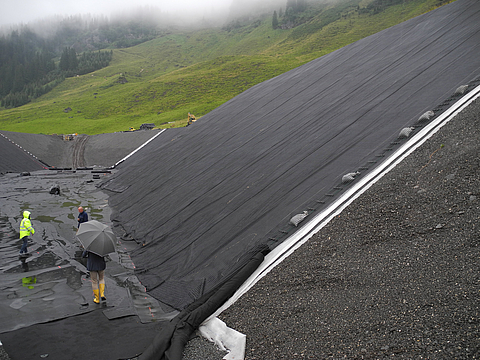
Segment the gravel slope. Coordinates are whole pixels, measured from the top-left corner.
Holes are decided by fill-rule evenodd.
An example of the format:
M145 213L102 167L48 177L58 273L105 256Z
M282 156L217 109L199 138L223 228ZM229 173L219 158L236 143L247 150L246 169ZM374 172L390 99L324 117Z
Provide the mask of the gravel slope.
M340 359L378 359L390 357L414 359L480 359L480 278L479 274L480 162L479 152L480 103L478 99L365 193L303 246L259 282L235 304L219 316L229 326L247 335L246 359Z

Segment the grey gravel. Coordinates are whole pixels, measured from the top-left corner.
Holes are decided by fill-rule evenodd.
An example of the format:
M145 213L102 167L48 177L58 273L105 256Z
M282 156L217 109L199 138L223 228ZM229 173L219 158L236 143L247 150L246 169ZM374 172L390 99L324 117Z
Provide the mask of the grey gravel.
M3 347L4 346L0 346L0 360L10 360L10 357L8 355L5 351Z
M480 236L479 232L480 204L478 197L480 190L480 103L478 99L366 192L304 245L259 282L231 307L219 316L229 326L247 335L246 359L380 359L392 357L406 359L480 359L480 285L479 262Z
M221 360L228 352L220 349L213 343L206 339L201 336L196 336L189 341L184 350L183 356L182 360L205 360L203 359ZM4 359L0 357L0 360L8 360L8 358ZM132 360L136 360L139 358L134 358Z
M216 359L221 360L228 352L219 349L218 347L208 340L200 336L196 336L188 343L184 350L183 360L191 360Z

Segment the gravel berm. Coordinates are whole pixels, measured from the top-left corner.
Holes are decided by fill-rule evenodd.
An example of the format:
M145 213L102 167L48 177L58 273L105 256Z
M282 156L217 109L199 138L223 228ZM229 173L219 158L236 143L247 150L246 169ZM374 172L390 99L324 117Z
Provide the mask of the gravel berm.
M229 326L247 335L246 360L308 359L380 359L387 358L418 359L480 359L480 310L479 237L480 201L480 103L477 99L399 165L380 180L299 249L260 281L232 306L218 316Z

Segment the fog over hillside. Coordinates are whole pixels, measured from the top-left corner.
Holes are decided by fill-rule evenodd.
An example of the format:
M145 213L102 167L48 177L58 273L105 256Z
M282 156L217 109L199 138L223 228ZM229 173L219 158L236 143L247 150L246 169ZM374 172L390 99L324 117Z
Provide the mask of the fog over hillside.
M3 4L0 14L0 29L4 33L23 25L33 26L47 22L56 22L60 19L76 16L115 20L121 18L147 16L147 20L155 19L159 23L171 23L188 25L206 22L213 26L221 26L224 22L240 16L253 15L272 12L286 6L288 0L183 0L171 1L163 0L159 1L143 0L132 2L128 0L86 0L81 2L70 0L23 0L19 2L10 2Z
M255 13L259 14L264 13L271 13L275 10L286 7L287 0L238 0L233 0L230 9L230 18L234 18L238 16L243 16L251 13Z
M24 0L16 2L8 2L2 5L2 10L0 13L0 27L9 27L21 24L27 24L47 18L51 18L55 16L90 15L95 17L100 16L110 17L123 15L131 13L135 14L139 8L146 7L156 8L155 13L159 12L172 18L176 18L183 17L185 22L185 17L189 17L188 21L195 22L203 18L216 17L220 14L226 14L231 4L231 0L180 0L172 1L162 0L158 1L146 0L138 0L134 2L127 0L85 0L80 2L71 0Z

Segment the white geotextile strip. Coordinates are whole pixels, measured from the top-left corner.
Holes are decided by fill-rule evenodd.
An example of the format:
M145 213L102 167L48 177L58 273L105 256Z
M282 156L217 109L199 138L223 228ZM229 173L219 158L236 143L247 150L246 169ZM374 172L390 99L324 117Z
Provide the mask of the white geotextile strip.
M398 149L383 163L366 176L360 180L326 209L322 211L268 254L262 263L257 269L242 285L228 301L202 323L200 329L209 329L208 336L202 335L216 344L221 348L225 348L231 352L223 358L227 360L244 360L244 355L240 357L227 357L231 354L235 355L244 354L246 339L241 337L237 339L230 337L229 332L222 329L223 325L219 327L217 316L234 303L263 277L301 246L312 236L325 226L330 220L339 214L358 197L382 177L396 166L459 113L480 96L480 85L459 100L447 110L416 134ZM211 331L219 331L214 336Z
M228 354L222 359L227 360L243 360L245 355L246 337L247 336L233 329L227 327L225 323L216 317L210 320L199 327L198 331L203 337L216 344L222 351L228 351Z
M166 130L167 129L163 129L163 130L159 132L154 136L147 141L136 149L122 159L115 163L114 167L116 167L116 166L124 161L134 154L145 146L150 142L152 141L158 136Z

